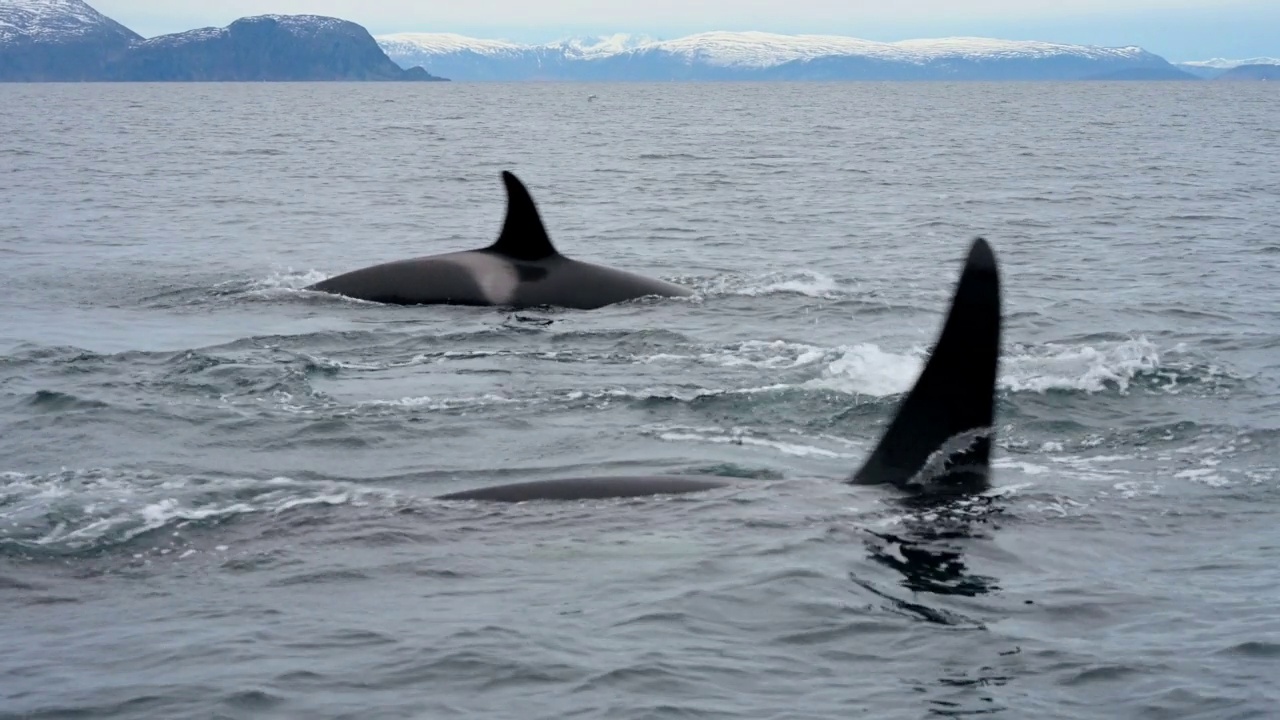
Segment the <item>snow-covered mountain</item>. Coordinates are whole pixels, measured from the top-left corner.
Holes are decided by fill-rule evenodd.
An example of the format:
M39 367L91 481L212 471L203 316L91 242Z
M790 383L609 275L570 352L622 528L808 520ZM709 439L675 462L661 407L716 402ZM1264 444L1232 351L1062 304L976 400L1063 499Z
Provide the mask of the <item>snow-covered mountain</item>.
M131 43L141 40L141 36L98 12L81 0L0 0L0 79L17 80L78 80L91 78L101 73L104 67L127 51Z
M145 39L79 0L0 0L0 81L36 81L365 80L441 80L418 68L403 68L388 58L364 27L339 18L311 15L267 15L243 18L223 28L208 28Z
M708 32L670 40L655 40L624 35L537 45L524 45L497 40L475 39L453 34L403 33L378 36L377 41L389 56L404 67L417 65L458 80L580 80L765 79L817 80L860 79L889 80L912 79L1076 79L1106 75L1141 68L1170 68L1167 60L1136 47L1109 48L1034 41L1019 41L962 37L884 43L843 36L774 34L759 32Z
M190 44L228 38L235 29L246 26L268 24L283 34L295 37L313 37L332 32L349 32L356 35L363 29L358 25L332 17L312 15L262 15L242 18L225 27L208 27L158 36L136 43L141 47L182 47Z
M1188 61L1177 63L1180 66L1203 67L1225 70L1244 65L1280 65L1280 58L1264 57L1258 57L1242 60L1233 60L1220 58L1216 58L1200 61Z
M426 63L459 69L468 80L507 80L540 79L549 73L558 78L563 75L583 75L584 79L592 78L590 63L609 59L653 43L652 38L624 34L596 37L575 38L543 45L521 45L500 40L485 40L447 33L400 33L375 37L384 52L402 67L421 66L436 74L442 73Z
M264 15L239 19L223 28L210 27L156 37L135 43L128 54L112 68L112 79L163 81L204 81L425 80L433 78L420 68L412 70L402 68L388 58L365 28L353 22L331 17L312 15Z
M1 0L0 5L0 45L22 42L62 42L98 35L114 35L129 40L142 39L137 34L98 12L81 0Z
M391 48L402 54L422 53L429 56L468 51L489 56L513 56L529 50L544 49L579 58L601 57L635 49L654 42L652 38L625 34L595 37L575 38L544 45L521 45L501 40L484 40L451 33L399 33L379 36L375 39L384 49Z
M1219 58L1213 58L1208 60L1194 61L1187 61L1176 63L1176 67L1200 77L1211 78L1219 76L1228 71L1241 66L1264 65L1280 65L1280 58L1266 57L1257 57L1249 59L1237 60Z

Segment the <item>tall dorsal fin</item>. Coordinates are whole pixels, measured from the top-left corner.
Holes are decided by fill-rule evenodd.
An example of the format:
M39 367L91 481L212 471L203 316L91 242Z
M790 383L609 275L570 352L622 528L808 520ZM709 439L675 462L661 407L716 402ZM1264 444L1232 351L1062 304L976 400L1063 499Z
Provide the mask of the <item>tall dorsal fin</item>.
M984 238L974 240L953 296L952 305L937 342L919 378L899 406L899 410L869 458L849 482L860 484L888 483L904 489L963 489L987 484L990 450L994 437L995 386L1000 352L1001 320L1000 280L995 255Z
M508 195L507 213L501 233L488 250L519 260L533 261L559 255L550 240L531 195L519 179L509 171L503 171L502 176Z

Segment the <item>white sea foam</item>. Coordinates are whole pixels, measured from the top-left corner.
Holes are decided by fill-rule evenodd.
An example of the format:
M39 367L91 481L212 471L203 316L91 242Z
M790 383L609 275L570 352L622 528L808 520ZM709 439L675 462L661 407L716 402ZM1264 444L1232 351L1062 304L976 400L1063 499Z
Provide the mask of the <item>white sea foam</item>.
M740 427L730 428L674 426L658 426L646 429L646 432L666 441L740 445L766 448L782 454L798 457L849 458L858 457L853 454L834 451L817 445L798 442L793 442L762 436L756 431Z
M450 410L469 407L482 407L486 406L520 404L524 401L492 393L487 393L482 395L447 398L441 398L428 396L406 397L388 400L370 400L357 403L359 407L391 407L436 410Z
M923 355L890 353L873 344L863 343L839 348L836 356L827 365L821 377L803 383L806 388L829 389L854 394L883 397L906 392L916 380L923 368Z
M1127 392L1134 377L1142 373L1152 373L1160 367L1160 353L1155 345L1143 336L1118 343L1091 345L1049 345L1012 352L1002 363L1002 386L1014 392L1027 391L1044 393L1049 390L1073 390L1089 392L1101 392L1114 387L1122 393Z
M804 269L792 271L755 274L724 273L707 278L695 278L689 279L697 292L709 296L735 296L758 297L779 294L801 295L818 298L836 298L843 294L839 285L833 277L819 271Z
M290 268L282 270L273 271L265 277L254 280L249 287L254 290L271 290L280 289L299 290L328 278L328 274L315 269L301 270Z
M125 542L150 532L169 527L177 537L191 524L218 518L283 512L306 505L360 505L381 501L393 501L397 496L393 491L338 481L304 482L282 477L265 480L250 478L229 478L167 477L148 472L117 471L110 469L85 469L38 475L10 472L0 474L0 542L13 541L32 547L49 547L72 550Z

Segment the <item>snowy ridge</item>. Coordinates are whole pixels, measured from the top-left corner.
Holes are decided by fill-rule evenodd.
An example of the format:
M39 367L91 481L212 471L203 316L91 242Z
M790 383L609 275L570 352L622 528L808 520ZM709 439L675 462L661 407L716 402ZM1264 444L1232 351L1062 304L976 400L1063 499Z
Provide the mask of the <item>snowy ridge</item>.
M19 40L27 40L39 42L55 42L103 33L140 37L98 12L81 0L0 0L0 43L15 42Z
M425 59L431 56L465 52L480 55L514 55L524 52L542 53L562 49L567 56L598 59L631 54L666 53L709 65L725 67L766 68L793 61L833 56L859 56L898 62L921 63L951 58L965 59L1040 58L1068 55L1089 59L1136 59L1151 55L1138 47L1107 48L1036 41L1019 41L964 37L910 40L886 43L832 35L785 35L761 32L707 32L665 41L657 41L620 34L588 44L576 40L542 45L521 45L504 41L475 39L454 34L404 33L379 36L375 38L391 56L414 54Z
M1102 48L1033 41L1016 41L962 37L910 40L886 43L841 36L809 35L782 35L759 32L709 32L669 41L656 42L640 47L636 51L663 51L698 59L710 64L727 66L768 67L792 61L831 56L859 56L917 64L947 58L983 59L1017 57L1021 58L1072 55L1088 58L1132 58L1145 54L1139 47Z
M656 43L651 37L619 33L614 35L583 38L575 38L544 46L550 49L561 49L570 57L590 58L605 57L621 54L631 50L643 48Z
M501 40L479 39L452 33L395 33L377 36L375 40L390 54L392 50L405 55L413 53L434 55L468 52L488 56L516 56L526 52L562 52L566 57L589 58L604 57L621 53L653 43L651 38L626 34L617 34L599 37L574 38L541 45L523 45Z
M274 21L287 30L296 34L309 34L319 31L328 31L348 27L363 28L352 22L335 17L303 14L293 15L267 14L240 18L231 24L260 22L266 20Z
M374 37L386 53L403 68L418 65L455 80L569 80L616 81L729 80L1071 80L1126 73L1136 77L1171 70L1167 61L1138 47L1097 47L1048 42L966 37L910 40L888 43L835 35L786 35L762 32L716 32L701 33L671 40L658 40L624 34L535 45L523 45L506 41L474 39L454 34L404 33Z
M974 59L1009 57L1048 57L1064 55L1072 55L1094 59L1136 59L1152 55L1138 46L1108 47L1069 44L1040 41L1020 41L970 37L952 37L948 38L899 41L889 45L916 53L931 59L942 57L958 57Z
M225 27L207 27L153 37L139 43L142 47L171 47L193 42L202 42L229 35L233 26L244 24L254 24L266 21L275 21L279 27L296 36L311 36L324 32L342 29L349 26L358 30L359 26L344 20L327 16L307 15L262 15L242 18Z
M439 55L454 53L469 52L486 55L518 54L534 46L524 46L500 40L483 40L450 33L398 33L378 36L375 39L388 54L395 52L400 54L421 53Z
M1204 68L1219 70L1226 70L1245 65L1280 65L1280 58L1266 57L1257 57L1241 60L1235 60L1219 58L1214 58L1206 60L1178 62L1177 66Z
M162 46L174 46L189 42L197 42L216 38L228 34L227 28L209 27L204 27L178 33L168 34L153 37L136 44L141 47Z

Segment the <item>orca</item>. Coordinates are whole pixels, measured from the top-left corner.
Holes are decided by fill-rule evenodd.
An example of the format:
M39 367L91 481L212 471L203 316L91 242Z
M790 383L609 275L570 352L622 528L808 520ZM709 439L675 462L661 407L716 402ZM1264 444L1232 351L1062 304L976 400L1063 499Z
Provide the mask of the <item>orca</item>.
M587 310L647 296L688 297L693 291L679 285L565 257L552 244L533 199L521 181L513 173L505 171L501 174L508 196L507 213L498 239L489 247L394 261L350 271L303 288L374 302L401 305L440 304L521 308L548 306Z
M994 438L995 388L1000 351L1002 318L1000 279L994 252L982 237L973 241L952 298L950 310L924 368L864 464L844 482L863 485L887 484L916 494L959 494L979 492L989 487L990 448ZM713 476L658 475L577 477L520 482L447 493L434 499L510 502L623 498L700 492L733 485L736 479Z

